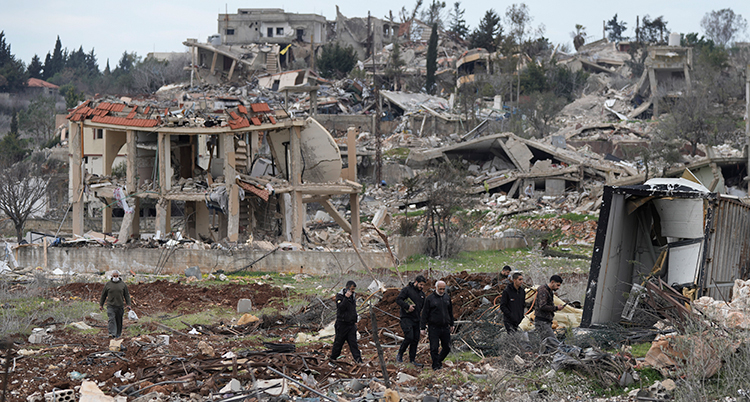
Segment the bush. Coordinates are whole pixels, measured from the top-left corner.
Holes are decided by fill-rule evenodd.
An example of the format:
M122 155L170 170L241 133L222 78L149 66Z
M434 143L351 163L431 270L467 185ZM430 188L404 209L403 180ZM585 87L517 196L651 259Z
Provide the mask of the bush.
M356 64L358 59L357 54L352 46L343 47L337 42L332 44L324 45L320 57L317 59L316 64L321 75L325 78L343 78L353 69Z

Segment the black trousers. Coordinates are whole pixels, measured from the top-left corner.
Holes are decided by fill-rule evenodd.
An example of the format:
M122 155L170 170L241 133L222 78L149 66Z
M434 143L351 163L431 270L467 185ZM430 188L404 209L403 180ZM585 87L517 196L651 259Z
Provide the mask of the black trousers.
M520 323L518 324L512 322L504 319L504 325L507 333L512 333L518 331L518 327Z
M118 307L107 305L108 325L108 332L111 337L115 337L119 338L121 336L123 324L124 307Z
M398 353L403 356L407 349L409 349L409 362L415 362L420 336L419 323L407 318L402 318L400 324L404 334L404 339L401 344Z
M450 327L446 326L438 327L430 325L428 328L428 335L430 346L430 352L432 363L432 368L436 370L442 368L442 361L446 358L450 351Z
M357 344L357 334L356 323L344 323L336 322L334 327L335 329L335 336L330 359L335 360L340 356L344 343L348 343L350 351L354 360L357 362L362 362L361 354Z

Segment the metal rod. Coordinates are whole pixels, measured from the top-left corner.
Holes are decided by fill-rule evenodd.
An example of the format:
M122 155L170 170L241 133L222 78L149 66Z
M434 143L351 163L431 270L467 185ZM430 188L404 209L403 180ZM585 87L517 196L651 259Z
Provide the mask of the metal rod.
M269 366L265 367L272 372L281 376L308 390L321 397L333 402L338 402L337 400L333 399L306 385L280 372L274 369Z

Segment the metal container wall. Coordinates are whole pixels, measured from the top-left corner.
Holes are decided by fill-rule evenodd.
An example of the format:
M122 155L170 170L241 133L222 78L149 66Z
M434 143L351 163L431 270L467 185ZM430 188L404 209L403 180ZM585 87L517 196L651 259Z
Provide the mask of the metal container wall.
M715 202L713 210L714 215L710 225L708 247L709 252L706 256L705 270L701 276L702 286L705 291L703 295L709 296L717 300L731 301L730 297L733 283L735 279L745 279L750 271L750 206L731 199L719 197Z

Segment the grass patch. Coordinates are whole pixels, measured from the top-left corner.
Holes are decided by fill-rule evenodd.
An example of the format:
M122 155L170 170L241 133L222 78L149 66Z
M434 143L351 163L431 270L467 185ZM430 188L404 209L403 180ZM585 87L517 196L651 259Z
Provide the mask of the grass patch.
M632 345L631 346L631 354L636 358L641 358L645 357L647 353L651 346L651 343L646 342L648 343L640 343Z
M479 356L472 352L459 352L455 353L450 353L446 358L446 360L451 361L455 363L463 362L467 362L476 363L482 360Z
M400 148L392 148L384 152L383 154L386 159L399 161L403 163L407 160L410 152L409 148L402 147Z

